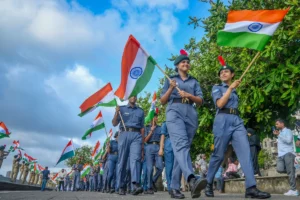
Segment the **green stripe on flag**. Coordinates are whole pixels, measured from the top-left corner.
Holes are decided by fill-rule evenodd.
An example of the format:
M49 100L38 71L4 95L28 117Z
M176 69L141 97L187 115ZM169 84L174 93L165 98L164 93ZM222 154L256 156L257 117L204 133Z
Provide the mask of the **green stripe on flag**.
M70 151L70 152L63 154L60 158L56 165L62 161L72 157L75 155L74 151Z
M150 80L152 76L156 62L150 55L147 60L146 68L145 69L144 73L140 76L136 82L135 86L133 90L128 98L135 96L141 92L145 87Z
M105 125L106 124L102 123L98 125L93 128L90 129L86 131L86 132L82 138L82 140L86 140L88 135L95 131L99 130L105 127Z
M217 44L220 46L240 47L248 48L257 50L262 51L267 43L271 38L271 36L263 34L259 34L246 32L234 32L236 33L231 32L219 31L217 37Z
M112 101L105 103L96 104L96 105L90 108L83 112L78 114L78 116L82 117L94 109L100 106L105 107L113 107L117 106L117 102L116 99L113 99Z

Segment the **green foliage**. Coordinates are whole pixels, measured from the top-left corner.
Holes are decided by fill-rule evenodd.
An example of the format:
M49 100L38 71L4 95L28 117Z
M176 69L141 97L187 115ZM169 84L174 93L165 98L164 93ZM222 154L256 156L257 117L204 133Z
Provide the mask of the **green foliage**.
M269 155L271 154L266 151L267 150L262 149L259 153L258 157L258 161L259 167L263 169L267 169L270 168L273 160L272 155Z
M284 9L290 6L290 10L261 55L247 73L237 91L239 96L239 109L246 127L252 127L259 133L262 140L270 131L275 119L279 117L291 122L295 120L291 115L299 108L300 84L300 4L298 0L273 1L257 0L237 0L229 2L229 5L225 5L222 1L202 0L200 1L210 3L211 7L209 11L210 15L208 18L202 19L192 16L189 23L196 28L204 28L206 34L200 41L196 41L196 38L191 38L184 48L190 52L191 66L190 74L199 80L204 95L205 103L198 111L199 115L199 127L192 144L191 153L193 159L197 154L202 153L210 154L213 141L212 127L215 114L215 107L211 95L212 85L220 83L217 73L220 65L217 59L217 55L222 55L226 61L227 64L235 68L235 77L240 77L243 72L254 57L257 51L243 48L219 47L216 43L218 30L222 30L226 22L229 9L235 10ZM160 121L165 120L165 108L158 103L161 112ZM158 95L165 80L160 80L160 86ZM174 72L172 69L167 68L167 73L170 74ZM145 111L146 113L150 107L150 102L148 106ZM171 61L176 57L172 54Z
M86 145L79 148L75 149L75 156L66 160L65 163L68 167L72 167L74 163L75 165L77 161L80 158L82 158L81 164L91 164L92 162L91 154L92 152L92 147Z

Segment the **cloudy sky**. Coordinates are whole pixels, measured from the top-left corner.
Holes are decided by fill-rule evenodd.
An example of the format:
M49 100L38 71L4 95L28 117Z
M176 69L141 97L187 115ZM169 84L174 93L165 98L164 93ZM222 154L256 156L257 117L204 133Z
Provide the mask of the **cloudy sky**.
M78 117L79 105L90 95L110 81L115 90L119 85L120 79L120 67L122 52L129 35L132 33L161 66L173 66L168 60L171 54L178 54L179 50L187 43L190 37L195 37L199 41L203 35L203 31L199 28L194 30L192 26L188 26L189 16L204 17L208 15L209 5L195 0L81 0L74 1L67 0L0 0L0 81L0 121L4 121L12 133L11 138L0 140L0 144L10 146L13 140L19 140L21 146L31 156L38 159L42 166L53 167L66 143L72 138L76 147L86 144L94 145L98 139L102 142L105 138L105 131L94 132L92 138L84 143L80 138L89 127L97 113L93 112L82 118ZM162 77L161 71L155 70L152 78L145 90L152 92L158 88L158 78ZM113 108L103 108L102 112L105 119L107 129L112 128L111 121L114 112ZM12 154L3 163L0 174L5 175L7 170L11 170ZM56 167L65 167L63 163Z

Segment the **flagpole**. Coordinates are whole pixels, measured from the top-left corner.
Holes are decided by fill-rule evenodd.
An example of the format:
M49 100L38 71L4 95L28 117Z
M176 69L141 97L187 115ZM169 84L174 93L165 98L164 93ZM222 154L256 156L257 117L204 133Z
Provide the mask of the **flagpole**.
M243 73L239 79L239 81L242 81L242 79L248 71L252 65L256 60L260 54L262 52L258 51L255 56L247 67L246 69Z
M166 77L169 81L171 81L170 77L166 74L164 70L157 64L156 65L159 69ZM181 91L177 85L176 88L178 91Z
M121 112L119 110L119 115L123 126L125 130L126 131L127 131L126 128L125 124L122 117Z
M106 134L107 138L108 136L107 130L105 124L104 126L104 127Z

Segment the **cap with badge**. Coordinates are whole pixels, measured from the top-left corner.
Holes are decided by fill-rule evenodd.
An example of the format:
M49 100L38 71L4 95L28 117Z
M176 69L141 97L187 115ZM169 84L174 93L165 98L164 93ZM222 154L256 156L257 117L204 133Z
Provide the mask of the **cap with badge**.
M234 73L234 69L228 65L226 65L225 61L222 56L218 56L218 59L220 63L222 66L220 68L218 72L218 76L220 76L220 72L223 70L229 69L232 73Z
M181 49L180 51L180 55L176 58L174 62L174 66L178 65L181 61L186 60L190 60L188 56L188 54L185 50ZM176 72L178 72L177 66L175 69Z

